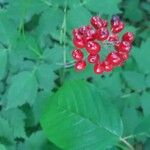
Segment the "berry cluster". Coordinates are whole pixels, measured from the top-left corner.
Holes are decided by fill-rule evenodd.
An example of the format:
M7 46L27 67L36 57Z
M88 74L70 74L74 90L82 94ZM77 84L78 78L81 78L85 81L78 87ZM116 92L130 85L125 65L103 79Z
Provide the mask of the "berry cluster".
M87 64L86 60L85 60L83 51L81 49L85 48L88 54L88 55L87 59L88 63L94 64L94 72L97 74L102 74L103 72L107 72L112 71L112 69L118 66L120 66L127 60L132 46L132 42L134 41L134 36L132 32L127 32L123 35L121 39L119 39L119 37L118 33L122 31L124 28L124 23L120 20L119 16L113 16L111 19L110 24L111 28L109 32L108 27L108 21L104 20L98 16L93 16L90 21L91 25L84 26L73 30L73 42L76 49L73 50L72 55L76 62L75 65L75 69L79 71L80 71L86 68L86 64ZM114 50L109 53L106 57L106 59L102 61L100 57L101 47L105 44L110 45L112 46Z

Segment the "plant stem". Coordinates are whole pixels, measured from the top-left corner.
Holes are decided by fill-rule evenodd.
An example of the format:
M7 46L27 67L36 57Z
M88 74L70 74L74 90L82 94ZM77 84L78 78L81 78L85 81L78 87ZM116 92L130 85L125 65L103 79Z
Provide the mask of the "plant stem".
M130 150L134 150L133 146L124 139L125 138L120 138L120 141L126 145L129 149Z

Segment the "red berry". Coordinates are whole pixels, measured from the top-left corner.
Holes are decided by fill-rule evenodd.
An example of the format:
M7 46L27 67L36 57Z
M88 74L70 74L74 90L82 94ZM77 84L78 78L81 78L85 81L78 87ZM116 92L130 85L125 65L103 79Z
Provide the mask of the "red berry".
M113 67L113 65L107 61L105 60L102 64L103 68L104 66L104 71L108 72L112 71Z
M100 64L96 64L94 67L94 72L97 74L102 74L104 71L104 67Z
M108 37L109 36L109 32L107 28L103 27L99 29L98 29L96 33L96 38L101 41L106 40Z
M93 26L93 27L97 29L102 27L103 26L103 22L101 18L98 16L93 16L90 21Z
M76 62L75 67L75 68L77 71L81 71L85 69L86 67L86 62L83 60Z
M89 41L86 45L85 47L86 47L87 52L93 55L95 55L100 51L101 47L99 43L93 41Z
M100 60L99 61L100 58L98 54L94 55L89 54L88 58L88 62L94 64L99 62Z
M92 29L89 29L85 31L83 37L84 42L86 43L90 41L93 41L95 39L95 35L96 31Z
M119 40L118 34L111 34L108 39L108 41L113 42L115 42Z
M79 34L79 29L75 28L77 29L75 29L72 31L73 35Z
M83 52L79 49L75 49L74 51L73 49L72 56L75 60L82 60L84 56Z
M103 27L107 27L108 23L106 20L102 20L102 25Z
M115 48L118 52L122 52L129 53L131 49L131 44L129 42L125 41L120 41L122 42L118 42L115 46Z
M91 30L92 28L92 26L88 25L86 26L81 27L78 29L80 34L83 35L87 30Z
M81 40L75 39L73 39L73 41L74 45L78 48L84 48L85 47L84 42L81 38Z
M112 31L113 33L117 33L121 32L124 28L124 23L120 21L119 24L115 25L112 27Z
M113 17L112 15L111 22L112 27L114 24L115 23L120 22L120 17L116 15L114 15Z
M112 66L117 66L121 64L122 62L122 60L117 52L112 52L107 56L106 61L108 61L108 63L114 65Z
M122 60L125 61L128 59L128 53L118 52L119 55Z
M123 35L122 40L124 41L128 41L126 42L132 43L134 40L134 34L131 32L127 32Z

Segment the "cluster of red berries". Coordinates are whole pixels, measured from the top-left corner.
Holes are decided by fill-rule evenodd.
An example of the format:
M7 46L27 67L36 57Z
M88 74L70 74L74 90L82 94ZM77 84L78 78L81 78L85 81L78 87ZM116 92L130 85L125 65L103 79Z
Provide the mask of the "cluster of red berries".
M132 42L134 41L134 36L132 32L127 32L123 35L121 40L120 41L118 33L122 31L124 28L124 23L120 20L119 16L113 16L111 19L110 24L111 28L109 32L108 27L108 22L100 17L98 16L93 16L90 21L91 25L84 26L73 30L73 42L76 49L73 50L72 55L76 62L75 65L75 69L79 71L80 71L86 68L86 60L85 60L83 51L81 49L85 48L88 54L87 61L92 64L94 64L94 72L97 74L102 74L103 72L107 72L112 71L112 69L118 66L120 66L127 60L132 46ZM104 61L101 60L100 56L101 46L105 43L109 44L114 47L113 48L114 50L109 53Z

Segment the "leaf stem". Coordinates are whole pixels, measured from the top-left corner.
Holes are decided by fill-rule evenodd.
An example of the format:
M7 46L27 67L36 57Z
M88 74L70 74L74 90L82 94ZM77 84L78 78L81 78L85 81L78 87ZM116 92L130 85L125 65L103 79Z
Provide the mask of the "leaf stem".
M125 138L120 138L120 141L126 145L129 149L130 150L134 150L133 146L124 139Z

